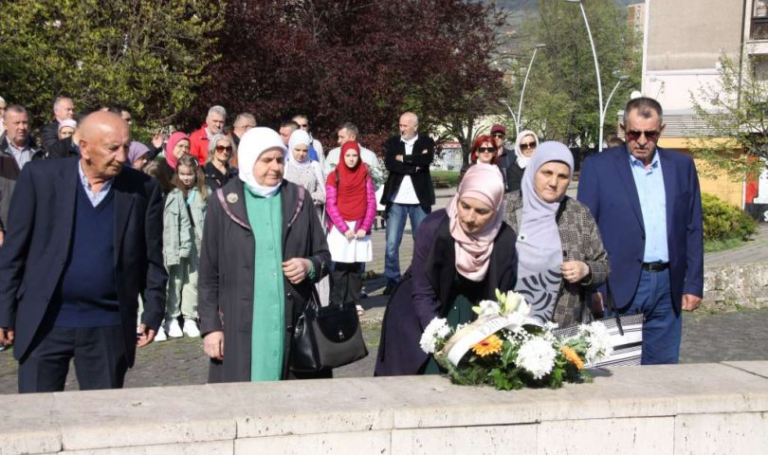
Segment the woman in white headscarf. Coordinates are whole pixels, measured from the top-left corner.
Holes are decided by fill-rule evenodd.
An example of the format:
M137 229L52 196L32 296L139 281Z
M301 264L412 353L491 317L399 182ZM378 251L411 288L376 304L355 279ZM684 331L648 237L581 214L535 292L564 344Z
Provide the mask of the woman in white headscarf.
M551 321L564 326L579 322L587 315L583 310L586 296L607 280L609 272L607 256L596 224L589 210L578 201L567 196L566 191L571 179L573 164L572 152L563 144L552 140L541 144L528 163L522 181L522 189L506 195L505 221L517 232L516 252L518 258L516 290L521 293L532 306L532 316L543 322Z
M291 346L291 331L313 294L312 287L327 273L330 257L324 233L310 197L304 189L283 179L286 149L278 133L268 128L256 127L243 134L238 150L239 178L232 179L210 197L206 215L199 268L198 309L206 354L211 358L209 382L269 381L313 377L331 377L330 370L315 375L299 374L290 370Z
M507 170L507 178L509 191L515 191L520 189L524 172L531 158L539 143L538 138L534 132L529 130L524 130L517 135L515 147L515 160Z
M303 187L308 191L317 210L319 216L322 216L323 207L326 197L324 186L325 181L323 175L319 162L310 160L309 153L310 146L312 141L309 135L305 130L300 129L293 132L289 140L288 153L286 159L285 174L284 179Z

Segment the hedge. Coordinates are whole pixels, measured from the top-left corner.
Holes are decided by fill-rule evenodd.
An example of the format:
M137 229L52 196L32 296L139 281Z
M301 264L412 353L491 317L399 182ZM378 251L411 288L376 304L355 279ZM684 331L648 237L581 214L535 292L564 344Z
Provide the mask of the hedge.
M721 241L735 239L745 240L757 231L757 223L745 212L732 205L726 203L714 196L707 194L702 194L703 221L704 241Z

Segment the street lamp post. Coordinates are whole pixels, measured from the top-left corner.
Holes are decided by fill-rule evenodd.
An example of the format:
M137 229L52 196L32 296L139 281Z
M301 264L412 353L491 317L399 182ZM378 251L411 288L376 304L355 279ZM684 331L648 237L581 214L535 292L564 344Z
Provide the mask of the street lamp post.
M600 143L602 147L602 126L606 117L609 105L610 105L613 96L621 83L629 79L629 76L623 75L618 77L619 78L616 84L612 90L608 98L607 98L605 107L601 111L601 134Z
M538 50L547 46L545 45L547 44L542 43L535 45L531 59L528 66L521 91L518 108L516 120L516 135L518 135L520 131L520 125L519 123L522 119L522 108L524 99L524 95L527 84L532 67Z
M583 3L583 0L565 0L566 2L579 4L588 34L589 39L593 56L596 73L598 91L599 103L600 125L598 142L599 146L598 151L602 152L603 136L604 109L602 91L602 86L599 67L596 50L585 10Z

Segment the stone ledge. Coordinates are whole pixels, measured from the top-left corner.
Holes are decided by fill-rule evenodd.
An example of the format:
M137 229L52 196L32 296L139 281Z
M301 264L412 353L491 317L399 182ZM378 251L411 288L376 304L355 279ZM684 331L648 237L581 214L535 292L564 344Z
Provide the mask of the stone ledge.
M13 418L0 428L0 455L62 453L85 455L167 454L302 453L466 453L468 447L479 453L492 453L525 435L525 444L518 444L521 453L595 453L586 450L601 447L605 453L659 453L695 453L722 440L730 444L768 432L768 362L730 362L726 364L710 364L620 368L601 372L592 384L568 385L560 389L499 392L487 387L457 387L441 376L325 380L251 384L231 384L63 393L0 397L0 407L14 410ZM682 437L698 437L710 421L718 430L698 445ZM734 432L728 427L734 422L744 422L751 426ZM607 428L611 437L587 429ZM757 453L750 442L742 453ZM642 441L624 444L619 441Z
M768 263L751 263L749 264L733 264L705 267L704 276L704 296L700 309L711 312L735 311L742 308L751 309L759 309L768 308Z

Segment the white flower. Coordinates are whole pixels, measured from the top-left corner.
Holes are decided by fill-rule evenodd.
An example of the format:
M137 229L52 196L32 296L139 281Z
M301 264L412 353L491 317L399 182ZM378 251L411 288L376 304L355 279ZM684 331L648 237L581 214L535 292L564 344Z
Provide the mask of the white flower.
M551 372L555 362L556 352L550 342L540 337L536 337L524 343L518 352L517 357L517 364L532 374L533 378L537 380L542 378Z
M588 348L586 354L587 363L593 363L601 360L609 355L612 351L612 347L610 337L606 326L600 322L596 321L588 325L582 325L580 328L580 334L586 338Z
M498 316L502 310L499 305L496 301L488 300L484 300L479 303L480 312L478 316Z
M514 330L519 327L523 325L526 319L524 315L514 312L507 315L507 326L505 326L511 330Z
M558 328L559 325L558 324L551 321L547 321L544 326L544 328L548 331L552 331Z
M428 354L432 354L436 351L438 343L442 343L451 331L446 319L434 318L425 329L420 341L420 346L423 351Z
M513 291L508 291L503 297L502 301L503 307L502 313L507 314L517 311L519 312L521 308L521 304L525 304L525 298L520 294Z

